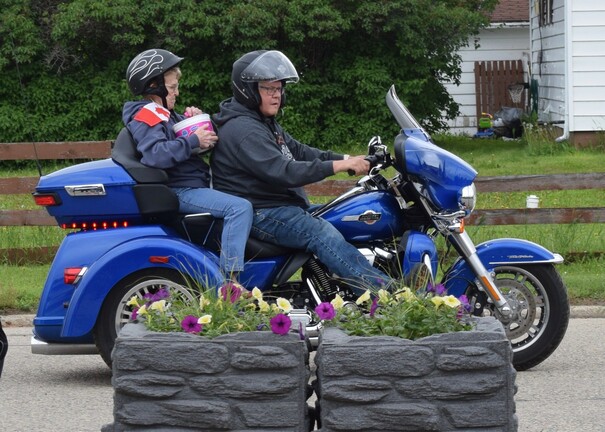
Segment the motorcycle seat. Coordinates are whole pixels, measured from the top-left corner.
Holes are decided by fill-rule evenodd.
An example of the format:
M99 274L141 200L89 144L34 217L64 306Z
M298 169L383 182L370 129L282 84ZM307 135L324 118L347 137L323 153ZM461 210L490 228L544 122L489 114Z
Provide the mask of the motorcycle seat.
M180 223L177 229L183 235L191 242L199 245L218 253L220 249L221 236L223 225L223 220L214 218L208 213L202 213L200 214L181 214L178 218ZM245 259L247 260L272 257L284 255L289 255L300 251L270 243L257 239L253 237L249 237L245 249Z

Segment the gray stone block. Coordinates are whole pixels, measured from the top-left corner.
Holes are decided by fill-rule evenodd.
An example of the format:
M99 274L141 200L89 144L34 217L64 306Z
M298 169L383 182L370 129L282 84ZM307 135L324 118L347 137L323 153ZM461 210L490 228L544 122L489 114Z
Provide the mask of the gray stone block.
M438 431L474 430L489 431L516 431L518 426L514 401L516 373L512 365L512 349L501 324L493 318L479 318L473 331L439 334L413 341L392 337L350 337L340 330L333 328L323 328L315 360L317 377L315 386L320 414L321 431Z
M294 334L281 336L266 332L249 332L225 335L211 340L201 336L183 333L164 333L150 332L141 324L127 324L120 333L113 352L114 423L103 427L103 431L219 431L258 432L279 431L308 432L311 427L307 403L307 388L310 372L307 345Z

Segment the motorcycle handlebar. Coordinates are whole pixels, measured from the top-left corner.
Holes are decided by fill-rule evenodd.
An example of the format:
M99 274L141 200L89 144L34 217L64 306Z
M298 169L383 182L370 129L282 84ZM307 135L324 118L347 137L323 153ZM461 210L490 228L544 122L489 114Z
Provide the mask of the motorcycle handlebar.
M370 171L374 168L380 164L384 164L386 160L385 155L383 154L372 154L374 155L369 155L364 158L364 159L370 163ZM347 172L350 176L354 176L355 175L355 171L351 169L350 168Z

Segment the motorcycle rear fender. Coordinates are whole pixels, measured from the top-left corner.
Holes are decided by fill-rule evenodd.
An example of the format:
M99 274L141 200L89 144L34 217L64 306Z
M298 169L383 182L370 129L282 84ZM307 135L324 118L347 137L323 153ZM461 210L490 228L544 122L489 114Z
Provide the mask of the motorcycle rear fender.
M527 264L558 264L563 262L563 256L552 252L540 245L533 242L521 239L507 238L502 238L484 242L476 246L478 258L490 273L496 266ZM460 258L453 264L444 277L444 284L448 293L458 297L464 294L469 283L473 283L476 277L464 259Z
M436 246L432 238L422 232L409 230L405 232L400 241L404 251L403 262L403 275L410 275L415 266L423 263L424 256L428 255L431 261L433 277L435 279L438 266L438 258Z
M169 268L196 277L210 285L219 285L224 279L218 266L218 257L212 253L198 248L179 238L167 237L136 238L116 246L90 265L88 270L76 287L74 294L69 303L61 334L61 338L72 338L79 337L91 332L95 324L102 305L107 295L115 284L132 273L149 268ZM168 257L167 263L151 262L149 257Z

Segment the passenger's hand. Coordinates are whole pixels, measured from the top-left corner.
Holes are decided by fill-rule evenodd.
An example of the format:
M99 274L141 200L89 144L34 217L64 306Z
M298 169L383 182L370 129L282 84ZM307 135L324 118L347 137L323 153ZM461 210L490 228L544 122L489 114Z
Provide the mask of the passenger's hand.
M196 107L192 106L193 107L186 107L184 112L184 116L188 118L196 115L203 114L203 111L200 109Z
M218 140L218 136L216 134L213 130L206 130L209 126L208 124L204 124L193 133L198 137L199 142L199 146L202 151L205 151L213 148Z
M354 156L356 157L351 157L345 160L341 160L333 161L333 168L335 173L340 172L348 172L352 175L360 175L367 174L370 168L370 163L364 159L364 156Z

